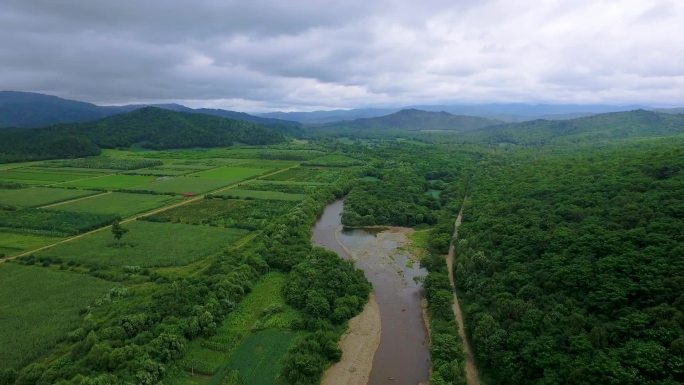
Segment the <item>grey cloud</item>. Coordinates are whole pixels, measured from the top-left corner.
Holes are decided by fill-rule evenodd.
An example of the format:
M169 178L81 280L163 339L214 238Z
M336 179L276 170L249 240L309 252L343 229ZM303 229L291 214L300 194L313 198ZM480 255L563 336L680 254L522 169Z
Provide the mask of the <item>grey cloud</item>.
M246 1L230 0L101 1L78 0L4 0L0 5L0 88L44 92L101 103L156 102L178 101L198 106L264 110L277 108L300 109L455 102L515 101L683 104L684 96L684 34L681 27L684 4L668 1L615 0L611 1L565 0L549 4L526 0L449 1L445 0L407 1L341 1L315 0L291 2L268 0Z

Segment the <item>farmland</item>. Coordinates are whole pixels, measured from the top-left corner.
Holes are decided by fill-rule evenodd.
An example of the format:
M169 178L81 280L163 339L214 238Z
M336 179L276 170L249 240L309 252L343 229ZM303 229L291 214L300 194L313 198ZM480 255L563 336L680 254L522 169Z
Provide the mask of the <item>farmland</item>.
M79 310L84 308L97 298L105 294L115 284L95 278L67 272L61 272L46 268L5 263L0 265L0 290L3 294L0 309L2 328L0 328L0 361L4 367L15 368L30 361L37 356L44 353L53 345L64 338L67 333L79 325L80 319Z
M113 192L78 200L71 202L65 202L57 205L53 205L49 208L53 210L86 213L99 214L125 217L165 205L172 202L178 198L166 195L138 194L118 192Z
M193 341L183 363L185 370L211 375L237 369L242 382L252 384L273 384L278 373L280 357L285 353L292 339L298 333L288 330L299 316L297 312L286 304L281 292L286 279L283 273L269 273L260 282L255 285L251 293L245 298L231 315L219 326L215 335L209 338Z
M148 267L184 265L217 252L248 233L244 230L195 226L180 224L167 224L142 221L136 221L124 226L129 230L122 242L117 244L109 231L101 231L73 241L62 244L38 253L38 257L46 257L89 266L137 266Z
M99 193L95 191L57 188L39 187L29 187L31 188L11 189L0 189L0 205L23 207L35 207L65 201L90 195Z

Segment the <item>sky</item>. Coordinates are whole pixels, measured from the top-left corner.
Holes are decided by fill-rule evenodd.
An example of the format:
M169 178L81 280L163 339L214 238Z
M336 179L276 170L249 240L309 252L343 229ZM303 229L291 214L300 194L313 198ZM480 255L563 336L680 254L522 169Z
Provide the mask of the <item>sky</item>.
M39 92L102 104L177 102L194 107L210 107L259 112L277 110L304 111L321 109L439 104L502 103L512 102L541 103L684 105L684 0L665 0L338 0L334 1L232 0L1 0L0 5L0 89Z

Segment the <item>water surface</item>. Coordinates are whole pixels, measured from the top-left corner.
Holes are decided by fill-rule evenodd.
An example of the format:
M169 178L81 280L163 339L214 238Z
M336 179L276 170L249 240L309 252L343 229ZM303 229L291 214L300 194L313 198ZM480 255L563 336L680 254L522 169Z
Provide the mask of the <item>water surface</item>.
M368 385L415 385L428 382L430 366L429 349L426 330L422 315L421 301L423 297L423 290L420 284L415 282L414 278L425 276L427 272L416 263L411 263L406 252L400 249L406 238L403 230L387 229L342 229L341 216L344 206L343 200L339 200L327 206L313 229L313 243L335 252L343 258L354 260L357 267L364 271L366 277L372 284L379 307L382 327L380 344L375 355Z

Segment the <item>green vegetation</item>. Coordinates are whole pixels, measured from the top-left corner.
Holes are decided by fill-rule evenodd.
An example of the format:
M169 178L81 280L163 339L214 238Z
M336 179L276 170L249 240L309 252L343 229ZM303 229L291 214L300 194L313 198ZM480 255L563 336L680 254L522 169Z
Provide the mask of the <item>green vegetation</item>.
M336 181L339 176L339 170L313 167L297 167L263 178L264 180L279 181L313 182L331 183Z
M253 177L264 173L265 169L228 166L219 167L199 172L192 174L195 176L212 179L219 179L230 182L238 181Z
M294 203L283 201L260 201L233 199L220 196L209 196L205 199L178 207L176 207L141 219L157 222L167 222L191 224L203 224L213 226L231 227L252 230L263 228L271 221L287 213L294 207Z
M24 251L30 250L49 244L59 241L61 238L52 236L33 234L20 233L12 231L2 231L0 234L0 258L13 255L18 254Z
M132 112L113 116L92 122L66 124L30 130L18 129L5 129L0 134L0 162L13 162L27 160L69 158L99 155L102 148L126 147L140 143L143 147L155 149L228 146L238 143L257 145L270 144L283 141L283 136L272 129L252 123L228 119L202 114L178 112L151 107L146 107Z
M159 207L169 203L175 200L176 198L165 195L137 194L117 192L112 192L72 202L67 202L48 208L51 210L87 213L100 214L114 216L118 216L123 218Z
M221 228L192 226L180 224L173 225L140 221L136 221L124 226L130 231L121 242L114 242L111 232L107 231L101 231L76 240L64 243L37 253L38 257L44 256L56 260L98 267L115 266L139 266L144 267L184 265L220 251L224 247L237 240L248 233L244 230Z
M16 210L0 210L0 228L5 228L23 232L31 232L39 234L62 236L63 235L73 235L95 229L110 223L117 216L111 215L59 211L47 209L20 209Z
M32 207L41 206L87 196L98 193L94 191L56 188L38 187L29 187L31 188L13 189L0 189L0 204L5 206L28 207Z
M149 167L160 166L164 163L162 161L151 159L129 159L115 158L104 156L93 157L55 161L47 163L51 165L57 165L61 167L70 167L88 169L104 169L127 170L132 170Z
M256 385L270 385L274 384L278 375L282 369L281 359L288 349L297 334L295 332L284 330L270 329L256 332L245 339L237 348L228 362L228 368L238 371L240 381L245 384Z
M536 160L520 157L514 162L494 162L481 172L462 226L456 271L458 287L463 293L465 311L478 361L485 370L491 384L599 383L604 384L672 384L682 380L682 359L684 263L682 248L684 193L684 153L681 141L639 143L623 149L587 150L575 155L551 156Z
M306 196L303 194L296 194L273 191L245 190L239 189L232 189L221 195L223 197L233 198L258 199L272 200L293 201L301 201Z
M0 360L3 368L18 368L45 353L80 323L79 311L107 292L114 284L95 278L67 272L61 272L46 268L19 265L11 263L1 263L0 268L0 290L3 294L0 303L0 314L2 314L2 328L0 328Z
M24 183L47 184L53 184L58 182L62 182L80 179L93 177L93 173L60 172L50 171L32 170L28 168L21 168L19 169L15 169L3 171L0 171L0 179Z
M109 189L122 189L140 186L155 179L155 178L151 176L129 175L107 175L100 177L93 177L63 184L63 186L70 186L82 188Z

